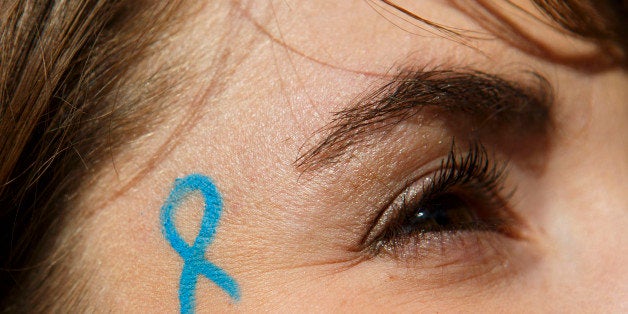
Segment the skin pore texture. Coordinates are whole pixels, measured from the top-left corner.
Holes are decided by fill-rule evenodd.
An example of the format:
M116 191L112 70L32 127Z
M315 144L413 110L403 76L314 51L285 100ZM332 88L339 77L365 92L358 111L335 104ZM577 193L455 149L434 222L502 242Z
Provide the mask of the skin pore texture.
M494 36L469 15L442 1L400 1L400 5L424 18L472 34L466 37L453 36L413 23L369 1L294 1L209 2L190 15L157 59L180 61L185 72L176 73L186 84L177 95L163 99L170 103L159 126L115 157L94 178L74 204L80 211L60 236L78 242L71 259L85 283L94 308L133 312L179 312L179 284L185 262L163 235L159 213L176 180L196 173L208 176L222 196L223 205L218 228L206 250L205 259L228 273L239 285L240 298L237 303L209 278L199 276L195 291L196 312L312 311L317 312L351 311L448 312L484 311L569 312L621 312L627 310L628 266L626 245L628 165L628 76L624 68L572 62L599 52L595 45L570 36L534 19L525 25L538 38L547 38L553 59L541 58ZM549 110L551 125L547 132L526 140L524 145L506 145L503 138L483 141L489 157L509 161L503 181L505 195L514 190L507 206L521 220L516 238L494 233L474 232L452 245L443 239L423 242L418 248L373 255L360 247L378 215L412 182L428 180L448 155L454 138L461 151L468 151L468 142L484 135L461 123L454 129L447 113L425 110L406 121L365 134L332 162L313 167L301 167L297 161L327 136L336 113L346 109L404 71L453 70L491 73L514 82L534 86L534 72L544 76L553 91ZM173 223L181 237L190 245L198 236L205 205L200 194L185 199L177 208ZM513 1L525 9L535 12L529 1Z

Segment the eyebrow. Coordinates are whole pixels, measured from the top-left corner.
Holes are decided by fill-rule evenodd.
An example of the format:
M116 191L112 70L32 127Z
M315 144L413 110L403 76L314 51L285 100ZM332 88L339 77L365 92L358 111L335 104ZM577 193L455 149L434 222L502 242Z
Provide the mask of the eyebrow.
M352 148L358 146L373 134L384 131L424 113L426 109L435 109L439 114L431 117L444 121L449 129L466 128L465 133L481 137L500 137L511 142L533 137L545 138L551 123L550 109L553 102L553 92L548 80L536 72L526 72L526 80L509 80L496 75L474 70L404 70L378 88L354 101L348 108L335 113L331 122L319 132L325 132L326 136L298 158L295 163L298 168L305 171L336 163L349 153Z

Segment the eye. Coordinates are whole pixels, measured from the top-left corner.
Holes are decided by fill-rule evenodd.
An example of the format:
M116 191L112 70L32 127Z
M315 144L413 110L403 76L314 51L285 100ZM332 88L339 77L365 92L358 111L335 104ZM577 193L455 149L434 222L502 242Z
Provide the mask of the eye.
M499 237L515 238L519 219L508 209L507 202L509 194L503 194L503 179L506 168L490 160L486 150L481 144L470 145L468 152L464 154L458 153L453 143L449 155L443 160L439 169L430 176L412 183L392 201L376 220L365 240L364 244L367 251L374 255L388 254L398 259L424 258L438 251L443 264L464 256L469 257L472 249L475 258L482 254L480 244Z

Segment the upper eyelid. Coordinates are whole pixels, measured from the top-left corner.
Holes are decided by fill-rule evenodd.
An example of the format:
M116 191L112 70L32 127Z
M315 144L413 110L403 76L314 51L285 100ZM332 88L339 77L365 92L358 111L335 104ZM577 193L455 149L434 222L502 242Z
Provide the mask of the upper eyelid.
M360 240L360 247L362 251L367 250L370 245L375 241L377 236L383 231L386 226L386 222L397 218L385 217L389 216L401 214L401 212L397 211L388 210L389 208L398 206L400 204L394 204L397 203L407 202L407 199L420 194L424 189L423 184L428 183L424 181L431 180L431 177L427 177L419 182L413 182L403 189L403 191L394 198L374 219L374 222L371 223L372 226L367 234Z

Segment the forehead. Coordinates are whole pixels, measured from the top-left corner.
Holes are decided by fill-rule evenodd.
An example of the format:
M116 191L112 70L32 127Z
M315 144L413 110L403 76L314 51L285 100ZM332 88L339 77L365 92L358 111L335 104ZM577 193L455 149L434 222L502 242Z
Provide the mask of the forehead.
M351 70L383 73L402 62L410 62L426 66L457 66L471 62L486 66L503 61L512 61L514 54L523 54L533 59L562 63L585 62L602 51L597 45L570 36L536 8L532 1L525 0L494 2L424 1L311 1L289 0L285 1L251 1L240 7L244 15L261 31L276 43L322 64Z

